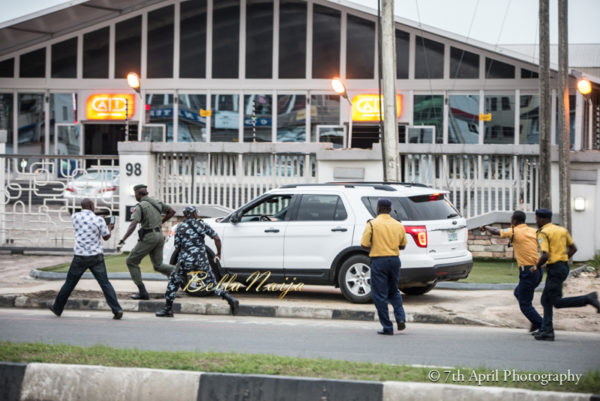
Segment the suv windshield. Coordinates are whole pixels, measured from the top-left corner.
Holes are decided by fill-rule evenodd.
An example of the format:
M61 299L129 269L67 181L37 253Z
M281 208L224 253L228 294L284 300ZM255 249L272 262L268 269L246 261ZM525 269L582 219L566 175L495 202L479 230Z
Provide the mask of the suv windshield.
M407 197L388 197L392 203L392 211L390 215L397 220L404 221L437 220L459 217L458 211L445 199L443 194L429 194ZM376 217L376 208L377 202L380 197L363 197L362 201L372 216Z

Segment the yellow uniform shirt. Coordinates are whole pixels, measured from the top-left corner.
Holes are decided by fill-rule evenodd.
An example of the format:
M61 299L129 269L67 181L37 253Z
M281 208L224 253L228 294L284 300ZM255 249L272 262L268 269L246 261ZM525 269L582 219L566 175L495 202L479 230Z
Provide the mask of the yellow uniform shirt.
M361 242L362 246L370 249L369 257L399 256L399 246L405 246L407 242L405 230L403 225L388 214L382 213L368 223L364 231Z
M548 223L538 230L537 235L540 251L549 253L550 256L546 264L552 264L561 261L568 261L567 248L574 243L568 231L563 227Z
M536 236L536 230L524 224L520 224L500 231L500 236L503 238L507 238L511 239L514 250L515 257L519 266L531 266L536 264L538 260L538 248Z

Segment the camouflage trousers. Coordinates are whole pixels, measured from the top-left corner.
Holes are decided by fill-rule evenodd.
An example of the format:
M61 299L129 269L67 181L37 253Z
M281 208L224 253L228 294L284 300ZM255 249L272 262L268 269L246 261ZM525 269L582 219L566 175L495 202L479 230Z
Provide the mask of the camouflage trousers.
M205 288L212 284L209 288L218 296L222 296L225 292L222 287L217 287L218 283L208 263L200 263L199 265L193 266L180 266L171 272L165 295L165 299L170 302L173 302L179 289L185 288L190 280L196 277L196 280L201 280L202 284ZM198 272L197 275L194 273Z

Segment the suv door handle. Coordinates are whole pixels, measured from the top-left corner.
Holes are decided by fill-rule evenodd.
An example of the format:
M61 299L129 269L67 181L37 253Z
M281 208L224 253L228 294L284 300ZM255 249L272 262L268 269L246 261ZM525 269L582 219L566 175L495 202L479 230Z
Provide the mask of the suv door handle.
M268 228L270 229L265 229L264 232L267 233L277 233L281 230L273 228Z
M333 232L346 232L348 231L347 228L339 227L337 227L330 230Z

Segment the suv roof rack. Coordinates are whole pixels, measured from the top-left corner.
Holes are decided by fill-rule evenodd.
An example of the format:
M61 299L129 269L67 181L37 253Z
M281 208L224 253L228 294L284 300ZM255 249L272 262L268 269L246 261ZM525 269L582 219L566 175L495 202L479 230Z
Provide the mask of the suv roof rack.
M396 189L389 185L391 183L376 183L354 182L351 183L347 182L328 182L330 183L300 184L290 184L282 186L283 189L302 187L321 186L344 186L345 188L364 187L373 187L374 189L388 191L396 191Z
M410 187L415 186L413 187L417 187L432 188L429 186L421 183L407 182L383 182L374 181L370 182L340 182L336 184L360 185L362 184L365 185L384 185L388 186L393 185L400 185Z

